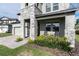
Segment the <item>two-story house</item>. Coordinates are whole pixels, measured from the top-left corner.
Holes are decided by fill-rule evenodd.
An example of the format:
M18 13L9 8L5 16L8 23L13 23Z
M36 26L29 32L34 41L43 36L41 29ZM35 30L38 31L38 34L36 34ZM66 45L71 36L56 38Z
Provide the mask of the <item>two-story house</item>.
M21 9L19 14L18 12L18 17L20 21L20 24L15 24L13 27L13 35L17 35L23 37L23 38L28 37L32 38L34 40L36 36L40 35L44 35L48 34L51 35L66 36L68 40L71 44L71 47L74 47L75 45L75 11L78 9L69 9L70 4L68 3L24 3L22 4L21 5Z
M19 23L18 19L14 18L11 18L3 16L4 17L0 17L0 33L4 33L8 32L11 33L12 31L12 24L17 23Z

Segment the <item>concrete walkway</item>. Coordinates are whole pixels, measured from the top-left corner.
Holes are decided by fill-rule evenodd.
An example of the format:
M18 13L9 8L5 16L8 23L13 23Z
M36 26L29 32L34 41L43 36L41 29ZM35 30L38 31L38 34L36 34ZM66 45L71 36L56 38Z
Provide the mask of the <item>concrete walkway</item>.
M7 37L0 37L0 45L3 45L9 48L12 48L13 49L23 45L27 43L27 39L25 39L19 42L16 42L16 37L14 36L9 36Z

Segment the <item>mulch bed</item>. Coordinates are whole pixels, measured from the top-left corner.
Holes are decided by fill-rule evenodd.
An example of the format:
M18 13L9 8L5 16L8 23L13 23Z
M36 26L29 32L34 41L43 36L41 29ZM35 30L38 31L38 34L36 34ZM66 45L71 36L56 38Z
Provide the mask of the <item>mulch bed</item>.
M76 45L74 49L69 52L67 52L57 49L58 48L53 49L53 48L44 47L36 45L34 44L30 46L34 48L39 48L41 50L47 51L51 53L53 54L51 55L60 56L79 56L79 42L76 42ZM27 46L27 45L26 44L26 46ZM28 46L29 46L29 45L28 44Z
M75 42L77 43L74 45L76 45L74 49L70 52L69 53L70 56L79 56L79 42Z
M28 45L30 44L26 45L27 46L29 46L33 48L37 48L43 51L50 52L51 54L51 56L70 56L69 53L66 52L58 49L56 48L50 48L46 47L42 46L44 47L37 45L34 44L30 45L32 44Z
M43 51L45 51L51 53L51 56L79 56L79 42L76 42L76 46L72 51L68 52L66 52L62 50L60 50L56 48L50 48L42 46L41 46L34 44L27 44L24 46L34 48L36 49L37 48ZM24 52L20 55L28 56L29 55L33 55L29 53L28 55L27 52Z

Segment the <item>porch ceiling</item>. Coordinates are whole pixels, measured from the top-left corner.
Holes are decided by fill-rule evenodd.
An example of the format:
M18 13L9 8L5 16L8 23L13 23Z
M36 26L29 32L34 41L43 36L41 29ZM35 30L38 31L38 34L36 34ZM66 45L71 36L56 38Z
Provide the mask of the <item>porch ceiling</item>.
M54 19L58 19L65 18L65 15L57 15L55 16L49 16L37 18L37 20L45 20Z

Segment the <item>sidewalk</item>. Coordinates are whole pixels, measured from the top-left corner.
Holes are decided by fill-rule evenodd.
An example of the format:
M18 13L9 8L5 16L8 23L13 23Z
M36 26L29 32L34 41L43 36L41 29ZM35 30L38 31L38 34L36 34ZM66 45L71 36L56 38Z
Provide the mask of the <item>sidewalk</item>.
M0 37L0 45L3 45L9 48L13 49L23 45L27 43L27 39L23 39L25 40L18 42L14 41L16 40L16 37L14 36L10 36L6 37Z

